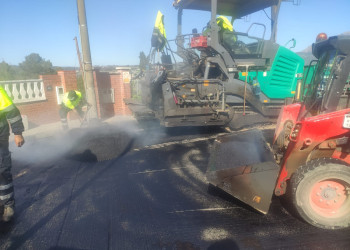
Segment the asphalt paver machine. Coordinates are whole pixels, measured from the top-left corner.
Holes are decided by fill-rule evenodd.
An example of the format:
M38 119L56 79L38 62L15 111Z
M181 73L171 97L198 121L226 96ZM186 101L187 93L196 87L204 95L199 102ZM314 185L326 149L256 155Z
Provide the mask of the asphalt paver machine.
M161 63L156 65L158 69L149 73L154 75L146 78L142 85L143 104L146 104L165 127L190 126L220 126L229 125L233 129L257 122L276 121L280 110L286 99L294 97L298 78L302 77L304 65L304 60L292 51L276 43L277 23L279 10L282 0L176 0L173 5L178 11L178 34L175 40L177 51L173 51L166 45L162 51L156 50L162 55L152 56L161 59ZM218 21L218 15L232 17L231 26L234 20L265 9L271 9L271 35L269 39L265 39L266 25L262 23L252 23L248 30L242 32L232 29L224 29ZM191 34L182 34L182 17L189 10L198 10L211 12L211 18L206 26L199 32L194 28ZM252 30L261 30L261 34L255 36Z
M300 86L294 103L283 107L279 116L272 147L267 143L260 130L251 130L241 133L235 133L218 137L215 142L210 158L207 174L208 182L221 189L265 214L268 212L273 194L277 196L286 195L297 212L303 220L317 227L331 229L350 227L350 97L347 85L349 80L350 64L350 36L335 36L313 44L313 55L318 59L311 83ZM297 99L303 96L303 102Z

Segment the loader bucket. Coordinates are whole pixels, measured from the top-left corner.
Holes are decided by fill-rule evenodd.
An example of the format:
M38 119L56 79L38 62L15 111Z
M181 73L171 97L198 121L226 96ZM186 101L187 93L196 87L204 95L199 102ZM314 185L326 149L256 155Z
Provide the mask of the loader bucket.
M250 131L239 132L228 135L219 136L215 139L214 147L210 155L209 164L206 176L209 183L219 188L264 214L268 212L279 171L279 167L275 161L272 151L266 142L260 130L248 130Z

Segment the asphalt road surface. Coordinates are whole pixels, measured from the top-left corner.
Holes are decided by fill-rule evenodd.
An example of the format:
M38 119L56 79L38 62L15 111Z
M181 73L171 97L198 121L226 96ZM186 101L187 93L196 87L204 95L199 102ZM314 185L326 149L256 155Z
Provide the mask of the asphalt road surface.
M209 192L205 177L210 149L216 134L224 131L191 131L187 133L177 131L169 136L156 130L147 130L132 134L132 145L122 144L121 148L128 146L127 151L121 150L118 157L108 161L98 162L87 154L75 154L64 152L56 143L58 139L47 138L28 145L20 151L13 153L14 163L13 169L16 198L16 218L13 223L1 226L0 245L2 249L177 249L350 249L350 230L332 231L318 229L309 225L290 215L281 204L280 199L274 198L268 215L262 215L246 207L236 200L220 192Z

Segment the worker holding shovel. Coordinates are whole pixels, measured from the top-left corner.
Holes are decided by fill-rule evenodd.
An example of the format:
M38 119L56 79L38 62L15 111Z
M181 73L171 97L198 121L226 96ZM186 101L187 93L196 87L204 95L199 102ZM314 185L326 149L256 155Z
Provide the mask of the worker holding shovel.
M67 115L70 111L74 110L79 116L80 121L83 126L84 121L85 123L86 114L90 105L86 102L86 101L82 96L81 92L74 90L67 92L64 96L59 112L59 113L61 120L63 130L67 130L68 128Z

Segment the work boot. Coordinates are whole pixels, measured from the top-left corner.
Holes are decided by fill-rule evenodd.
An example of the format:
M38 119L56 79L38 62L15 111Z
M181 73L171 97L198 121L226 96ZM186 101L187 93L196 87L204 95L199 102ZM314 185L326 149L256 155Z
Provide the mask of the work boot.
M69 130L68 129L68 122L66 118L61 118L61 123L63 131Z
M14 208L11 206L6 206L5 205L3 214L2 219L2 221L7 222L11 221L14 216Z

